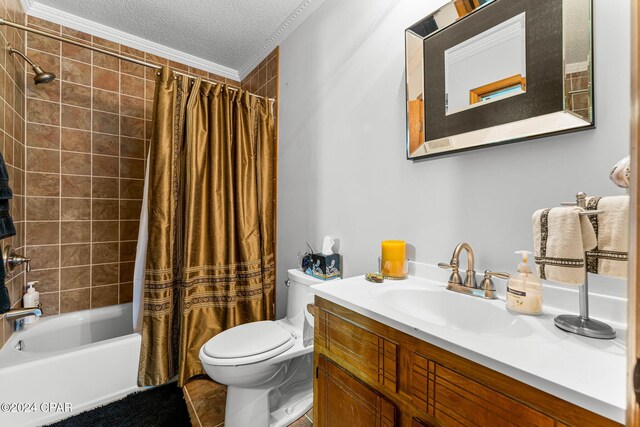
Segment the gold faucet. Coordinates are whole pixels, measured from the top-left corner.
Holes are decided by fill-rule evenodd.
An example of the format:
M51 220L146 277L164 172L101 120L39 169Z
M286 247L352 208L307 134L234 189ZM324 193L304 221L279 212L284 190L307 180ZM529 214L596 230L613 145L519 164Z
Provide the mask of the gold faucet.
M453 270L448 281L447 289L456 292L488 299L497 299L497 294L493 283L490 277L497 277L507 279L511 276L507 273L500 273L487 270L479 287L476 280L476 273L474 269L474 253L470 244L464 242L457 245L453 253L450 263L438 263L440 268ZM467 254L467 268L464 283L459 272L459 257L463 249Z
M451 269L452 273L449 279L449 285L463 286L471 288L477 288L477 284L475 276L476 273L474 269L474 253L470 244L463 242L458 244L454 250L450 263L439 263L438 266L445 269ZM461 277L459 273L459 265L460 263L459 258L463 249L466 250L467 256L467 267L464 285Z

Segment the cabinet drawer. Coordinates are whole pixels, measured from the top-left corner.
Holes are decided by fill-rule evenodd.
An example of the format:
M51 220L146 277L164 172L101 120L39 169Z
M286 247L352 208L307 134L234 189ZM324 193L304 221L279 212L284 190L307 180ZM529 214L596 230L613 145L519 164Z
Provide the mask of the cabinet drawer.
M411 393L413 405L422 412L434 417L441 426L547 426L554 427L554 420L506 396L434 362L414 352L412 356Z
M368 381L380 384L384 389L395 393L397 389L397 344L344 319L322 310L318 310L316 317L316 345L323 347L331 354L332 359L346 363L357 368L361 376Z
M394 404L357 379L346 371L323 356L318 360L317 373L317 384L318 396L314 422L321 427L392 427L396 425L396 408Z
M506 396L437 364L435 364L435 417L442 426L511 426L516 425L520 426L553 427L555 421L551 418Z

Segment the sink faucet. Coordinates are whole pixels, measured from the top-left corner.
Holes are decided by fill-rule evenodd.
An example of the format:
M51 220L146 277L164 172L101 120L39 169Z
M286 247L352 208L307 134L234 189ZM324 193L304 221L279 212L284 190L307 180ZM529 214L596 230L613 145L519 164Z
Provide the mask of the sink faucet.
M475 275L476 273L474 269L474 253L470 244L464 242L459 244L458 244L454 250L451 260L449 264L443 263L439 263L438 266L445 269L451 269L452 273L449 279L449 284L452 285L464 286L470 288L477 288L477 284ZM465 250L467 254L467 267L465 279L463 284L462 279L459 273L460 257L462 250Z
M29 316L34 316L39 317L43 315L43 311L40 305L38 307L20 308L12 309L5 313L6 319L15 321L14 327L14 331L22 329L24 325L22 319Z
M457 245L453 253L450 263L438 263L439 268L452 270L447 287L448 290L479 297L487 299L497 299L497 294L491 277L497 277L507 279L511 276L507 273L500 273L487 270L479 287L476 280L476 273L474 269L474 254L472 246L464 242ZM464 283L459 272L460 254L464 249L467 253L467 268Z

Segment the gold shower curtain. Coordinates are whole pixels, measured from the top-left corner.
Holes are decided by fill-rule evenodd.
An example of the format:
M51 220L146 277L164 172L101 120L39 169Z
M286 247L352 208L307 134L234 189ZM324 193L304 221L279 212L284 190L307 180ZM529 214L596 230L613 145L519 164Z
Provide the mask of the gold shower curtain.
M139 385L156 385L164 383L177 374L180 386L192 376L204 373L197 353L203 344L221 331L242 323L274 318L275 300L274 218L275 148L274 116L269 101L252 96L247 91L233 91L224 86L175 74L165 66L157 78L156 83L149 165L149 236L145 272L142 344L139 372Z

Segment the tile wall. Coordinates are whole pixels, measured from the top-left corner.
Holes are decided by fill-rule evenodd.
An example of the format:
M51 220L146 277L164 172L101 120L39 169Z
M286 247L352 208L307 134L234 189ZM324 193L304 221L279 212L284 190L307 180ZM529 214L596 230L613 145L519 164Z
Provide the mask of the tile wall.
M27 34L28 55L45 69L59 76L52 84L34 86L31 75L27 76L26 101L26 253L35 261L28 280L38 280L44 312L54 314L99 307L131 301L133 272L144 176L145 153L148 146L154 90L155 70L85 49L36 35ZM152 63L169 66L183 72L235 85L239 83L122 45L29 16L27 25Z
M25 44L24 32L3 26L0 29L0 149L7 165L10 178L9 183L13 191L14 196L10 203L10 212L16 228L16 236L2 240L0 246L11 245L20 253L24 252L25 232L25 167L24 163L25 155L25 85L24 81L25 65L24 61L10 56L5 47L9 44L13 47L24 52ZM21 307L21 297L24 291L24 274L20 267L12 277L5 282L9 290L12 307ZM25 17L20 4L20 0L0 0L0 15L18 23L25 24ZM0 346L4 344L12 334L10 322L4 320L4 316L0 316L2 327Z
M581 64L570 64L566 66L565 85L565 98L567 102L566 108L586 120L591 120L590 103L590 71L587 63Z
M279 47L276 47L270 54L241 81L242 88L258 95L272 98L276 97L278 93L279 75Z

